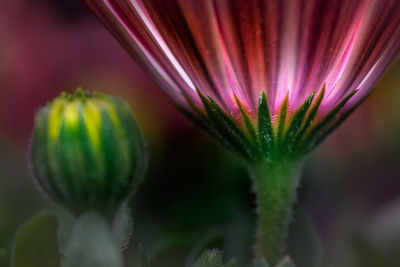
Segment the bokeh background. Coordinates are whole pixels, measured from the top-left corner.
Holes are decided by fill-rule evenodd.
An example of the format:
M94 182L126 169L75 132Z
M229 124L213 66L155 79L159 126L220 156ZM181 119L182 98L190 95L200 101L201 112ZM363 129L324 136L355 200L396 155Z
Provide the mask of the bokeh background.
M133 202L135 225L133 240L125 254L127 266L135 266L138 243L142 244L153 259L154 266L182 266L204 248L218 247L224 250L226 259L235 256L240 264L250 259L254 224L254 201L245 169L239 160L226 151L197 128L169 104L168 100L90 12L77 0L15 0L1 2L0 8L0 253L11 248L13 236L21 223L39 210L54 208L35 188L29 163L29 142L35 111L63 91L72 91L80 85L89 90L97 90L124 97L128 100L148 142L150 162L147 178ZM351 266L370 267L400 266L400 129L400 62L396 62L376 86L376 90L355 113L308 158L304 171L298 201L315 225L322 249L322 266ZM306 240L300 236L298 242L304 245Z

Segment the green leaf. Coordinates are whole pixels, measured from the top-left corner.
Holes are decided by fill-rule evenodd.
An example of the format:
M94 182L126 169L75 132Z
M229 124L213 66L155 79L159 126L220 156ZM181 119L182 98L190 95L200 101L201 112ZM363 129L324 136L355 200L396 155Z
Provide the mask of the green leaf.
M57 221L52 215L44 211L34 216L25 223L23 225L18 232L14 242L12 266L15 267L55 267L60 266L60 259L57 240Z
M253 263L253 267L269 267L269 265L264 258L262 258L260 259L254 260Z
M287 252L296 263L297 267L316 267L320 266L321 261L322 257L322 246L317 232L312 222L307 214L302 208L298 206L295 210L293 214L294 221L292 223L290 227L288 241Z
M296 267L296 266L292 261L289 256L285 256L276 266L277 267Z
M269 157L271 150L273 147L274 140L274 136L272 124L268 102L264 91L260 95L259 99L258 112L258 134L261 145L261 148L264 156Z
M123 260L119 245L115 239L110 226L108 224L105 218L98 213L93 211L89 211L80 217L74 227L66 250L64 267L123 267Z
M128 245L133 233L133 218L131 209L129 205L129 198L121 203L119 207L113 220L112 228L113 232L114 235L117 241L120 245L121 250L125 250L128 246Z

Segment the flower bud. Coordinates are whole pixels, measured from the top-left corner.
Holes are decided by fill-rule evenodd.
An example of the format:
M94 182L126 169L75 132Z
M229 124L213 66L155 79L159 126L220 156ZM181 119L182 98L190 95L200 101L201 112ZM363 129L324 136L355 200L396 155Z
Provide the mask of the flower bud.
M63 93L44 107L40 109L36 116L31 148L31 158L36 180L43 191L56 201L76 211L80 211L91 208L108 209L115 206L132 192L145 168L145 153L144 142L128 104L122 99L117 98L98 92L90 94L79 89L73 94Z

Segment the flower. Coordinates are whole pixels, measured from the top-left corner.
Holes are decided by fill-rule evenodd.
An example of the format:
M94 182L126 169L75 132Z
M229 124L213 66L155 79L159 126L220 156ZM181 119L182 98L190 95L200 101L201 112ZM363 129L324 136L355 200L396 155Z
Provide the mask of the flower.
M32 138L31 153L32 163L36 179L41 189L57 201L75 211L84 210L90 208L98 208L102 210L113 208L136 188L133 183L137 184L141 177L145 163L145 151L142 137L127 103L123 100L97 92L90 94L79 89L73 94L63 93L40 110L37 114Z
M310 151L340 123L371 91L374 85L396 55L400 47L400 0L334 0L330 1L316 0L307 1L275 0L201 0L84 0L127 50L151 72L165 92L182 111L227 146L251 161L266 159L296 158Z

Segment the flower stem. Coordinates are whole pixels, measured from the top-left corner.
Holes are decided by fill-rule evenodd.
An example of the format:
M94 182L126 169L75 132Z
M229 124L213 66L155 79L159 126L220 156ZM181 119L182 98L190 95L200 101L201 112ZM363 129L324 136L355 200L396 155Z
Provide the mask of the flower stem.
M301 163L297 162L280 161L282 162L263 162L250 165L250 172L252 177L254 189L256 194L258 222L256 237L255 258L265 258L273 266L277 263L283 253L292 212L292 206L296 196L296 191L298 183Z

